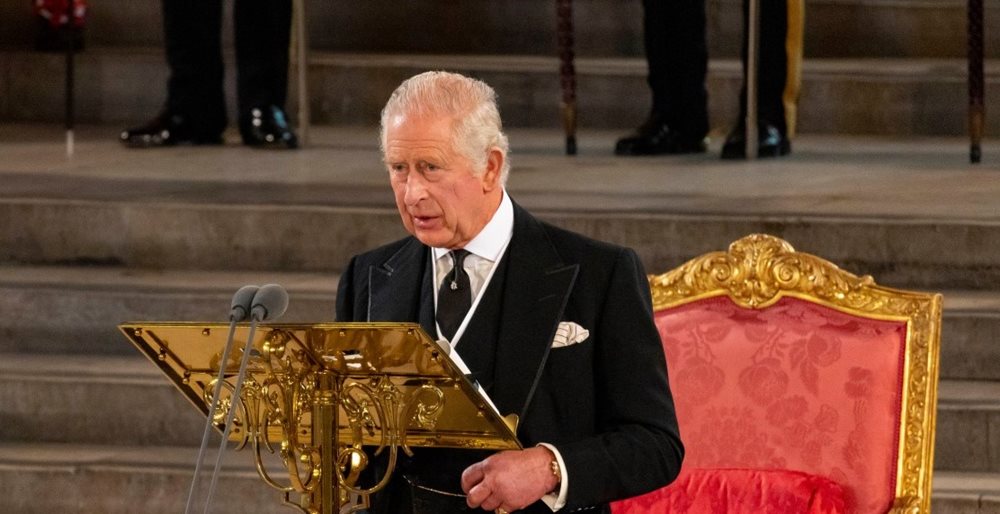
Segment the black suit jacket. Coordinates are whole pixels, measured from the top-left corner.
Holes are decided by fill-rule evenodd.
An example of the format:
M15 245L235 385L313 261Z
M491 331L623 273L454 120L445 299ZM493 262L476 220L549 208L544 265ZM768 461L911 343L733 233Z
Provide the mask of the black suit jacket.
M515 203L513 237L504 256L507 265L494 366L495 381L490 394L502 414L519 413L518 437L526 447L545 441L558 447L566 465L569 485L566 512L651 491L672 481L680 470L683 453L667 378L665 360L659 335L653 321L649 287L642 265L632 250L599 242L539 221ZM353 258L340 281L337 303L337 321L417 321L431 334L435 334L430 249L411 236ZM573 321L590 331L589 338L578 344L552 349L551 344L560 321ZM476 334L477 323L471 323L458 345L472 344L484 334Z

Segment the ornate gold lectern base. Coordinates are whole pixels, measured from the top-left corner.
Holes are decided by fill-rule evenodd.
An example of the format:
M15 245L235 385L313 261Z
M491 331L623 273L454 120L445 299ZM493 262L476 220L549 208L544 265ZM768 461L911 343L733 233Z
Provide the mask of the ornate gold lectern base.
M125 323L119 327L135 346L162 370L193 405L212 420L221 432L227 411L235 406L236 414L230 437L240 450L250 447L262 480L285 495L285 503L305 513L330 514L341 511L353 494L365 505L369 495L384 487L386 481L364 490L355 486L358 474L368 464L363 445L389 452L390 474L399 452L425 446L503 450L521 448L515 434L517 416L501 417L440 348L418 325L399 323L282 324L260 326L255 336L245 384L238 399L231 398L247 331L238 329L230 363L219 363L230 325L213 323ZM227 370L218 411L208 413L214 384L221 366ZM265 454L278 454L285 470L281 478L273 476L264 465Z

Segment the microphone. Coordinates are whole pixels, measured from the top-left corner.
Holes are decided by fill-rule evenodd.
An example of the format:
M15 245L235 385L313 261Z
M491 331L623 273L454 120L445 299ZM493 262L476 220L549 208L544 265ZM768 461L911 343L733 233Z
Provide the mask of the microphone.
M229 318L231 322L237 322L246 320L250 314L253 299L260 288L255 285L247 285L240 288L233 296L231 304L231 309Z
M254 342L254 335L258 322L277 319L286 311L289 301L288 293L283 287L277 284L267 284L254 290L249 305L250 326L239 369L231 395L233 399L227 413L214 468L208 490L203 513L209 513L216 486L222 459L233 423L237 406L245 380L248 365ZM234 304L233 311L247 312L242 302L248 292L243 290L250 288L242 288L237 293L241 302L239 306L235 306L237 299L234 295ZM231 326L236 326L234 321Z
M193 506L193 502L198 490L201 477L203 463L216 411L219 405L222 387L228 365L237 323L246 320L250 314L252 302L260 288L255 285L247 285L240 288L232 297L229 318L230 322L229 333L220 359L219 372L216 379L212 397L205 423L194 474L190 487L185 509L185 514L190 514Z
M287 291L281 286L277 284L266 284L258 289L251 302L250 318L257 321L273 320L279 317L286 311L289 301L289 297Z

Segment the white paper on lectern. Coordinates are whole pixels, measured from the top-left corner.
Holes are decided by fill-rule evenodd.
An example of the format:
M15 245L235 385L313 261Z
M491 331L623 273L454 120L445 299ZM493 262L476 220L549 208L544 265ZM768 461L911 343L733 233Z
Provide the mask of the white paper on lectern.
M457 351L451 345L447 340L437 340L438 344L458 367L462 373L469 377L472 373ZM485 392L477 381L473 380L472 383L476 388L477 392L483 397L491 408L499 417L503 417L496 406L486 392Z

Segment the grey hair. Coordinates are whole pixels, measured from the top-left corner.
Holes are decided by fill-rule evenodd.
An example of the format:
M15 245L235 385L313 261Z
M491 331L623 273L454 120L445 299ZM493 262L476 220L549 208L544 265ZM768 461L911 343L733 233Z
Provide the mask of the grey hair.
M384 157L386 149L387 127L392 117L405 114L410 115L436 117L448 117L452 119L453 143L458 151L471 161L477 174L484 172L490 148L497 147L505 157L500 178L504 185L509 174L509 141L502 129L496 93L487 83L458 74L441 71L430 71L408 78L393 92L381 113L380 146Z

